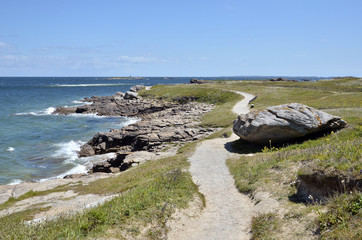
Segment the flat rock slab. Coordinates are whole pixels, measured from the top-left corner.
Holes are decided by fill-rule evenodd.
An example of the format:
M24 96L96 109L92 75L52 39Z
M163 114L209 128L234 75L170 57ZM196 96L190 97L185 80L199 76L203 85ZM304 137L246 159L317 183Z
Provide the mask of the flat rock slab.
M287 104L269 107L263 110L250 112L244 115L240 115L234 123L233 128L234 133L244 140L258 144L267 144L271 141L273 143L279 143L303 137L312 134L340 129L346 126L348 124L339 117L327 113L299 103L291 103Z

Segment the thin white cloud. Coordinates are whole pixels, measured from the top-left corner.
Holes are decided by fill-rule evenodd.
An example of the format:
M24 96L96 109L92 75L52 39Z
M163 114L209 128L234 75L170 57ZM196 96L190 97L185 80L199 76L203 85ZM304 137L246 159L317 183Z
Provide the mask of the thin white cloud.
M158 59L150 57L139 56L135 57L126 56L122 56L117 59L119 62L126 63L151 63L158 62Z
M41 48L35 49L34 50L34 51L39 52L48 52L46 53L55 52L64 52L81 53L92 53L99 52L99 50L97 50L97 47L90 47L84 46L86 47L71 46L67 46L58 45L54 46L46 46Z
M5 48L11 46L3 42L0 42L0 48Z
M73 74L85 73L90 74L94 72L103 72L105 73L115 71L125 71L132 66L135 67L137 66L142 67L155 63L163 63L163 60L149 57L135 57L123 56L115 58L109 57L96 58L80 56L37 56L13 55L7 54L9 55L0 56L0 75L12 75L15 73L29 75L55 75L60 73Z
M14 51L15 49L16 51L16 47L7 43L3 42L0 42L0 53L4 53L2 54L6 53L9 54L9 53Z

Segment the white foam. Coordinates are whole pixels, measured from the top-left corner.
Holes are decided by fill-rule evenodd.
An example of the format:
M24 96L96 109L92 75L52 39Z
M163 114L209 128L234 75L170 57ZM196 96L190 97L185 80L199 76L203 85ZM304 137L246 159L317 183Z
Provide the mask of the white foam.
M93 103L94 102L85 102L81 100L76 100L71 102L75 104L89 105Z
M68 175L73 174L82 174L87 173L89 169L93 166L94 163L98 162L105 161L108 159L116 157L116 153L106 153L108 154L97 155L89 157L79 158L76 159L76 162L79 162L74 167L67 171L57 176L38 180L38 182L43 182L49 180L55 179L59 179L63 178Z
M127 85L125 86L129 85L133 85L132 84L116 83L114 84L60 84L50 86L52 87L89 87L106 86L116 86Z
M126 122L122 122L121 125L123 127L133 124L141 120L142 119L136 118L127 118L127 121Z
M5 150L11 152L15 150L15 148L13 147L9 147Z
M63 164L70 164L74 166L74 167L67 171L59 175L51 177L38 180L38 182L43 182L48 180L55 179L63 178L68 175L73 174L78 174L87 173L94 163L107 160L108 159L116 157L116 153L110 153L80 158L78 156L78 152L80 151L80 147L86 142L70 140L72 141L55 144L55 146L58 148L52 156L52 157L65 159ZM121 123L122 127L132 124L140 120L141 119L135 118L127 118L126 121ZM83 115L86 117L106 117L104 116L98 116L95 114L74 114L74 116L79 116ZM8 184L11 185L18 184L22 182L20 179L14 179L12 183Z
M42 111L40 112L46 115L49 115L53 113L56 109L57 108L52 107L47 108L45 111Z
M8 184L6 185L16 185L22 183L23 181L19 179L13 179L12 182L11 182Z
M66 116L78 117L80 118L83 117L98 118L106 118L110 116L100 116L96 114L98 113L91 113L85 114L73 113Z
M63 178L68 175L73 174L78 174L87 173L87 167L84 165L79 164L77 165L73 168L66 172L57 176L56 178Z
M57 109L54 107L50 107L44 110L33 112L33 111L31 112L19 113L13 114L18 116L25 115L42 116L46 115L50 115Z
M73 163L77 158L78 160L78 152L80 151L80 147L86 142L79 141L75 141L71 140L71 141L63 143L56 144L56 148L57 146L58 148L53 155L53 157L57 157L66 158L65 163Z
M27 112L23 113L15 113L14 115L18 116L27 115L36 115L36 113L34 112Z

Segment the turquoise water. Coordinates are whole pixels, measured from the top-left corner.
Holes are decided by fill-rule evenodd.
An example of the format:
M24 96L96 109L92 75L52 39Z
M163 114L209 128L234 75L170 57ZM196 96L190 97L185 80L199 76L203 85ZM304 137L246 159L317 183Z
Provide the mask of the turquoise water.
M121 117L101 117L94 115L78 115L64 116L51 114L57 106L75 106L83 103L78 102L85 97L114 95L117 91L126 91L132 86L138 84L152 85L160 83L178 83L187 82L190 78L183 78L164 80L157 78L134 80L108 80L104 78L6 78L2 77L0 83L0 184L11 184L23 181L39 181L55 177L61 177L69 173L78 173L87 171L85 167L92 159L81 159L77 157L77 152L82 144L87 141L100 131L108 131L112 128L120 128L132 122L132 119Z
M155 77L136 80L110 80L105 78L85 77L79 78L63 77L52 78L18 77L12 78L0 77L0 184L12 184L24 181L39 181L63 176L70 173L79 173L86 172L86 166L90 166L92 162L98 160L93 158L77 158L77 152L81 145L90 139L99 131L108 131L112 128L121 128L136 120L122 117L101 117L94 115L78 115L64 116L51 114L57 106L75 106L83 103L78 102L85 97L114 95L118 91L127 91L132 85L141 84L149 86L157 84L172 84L189 82L190 77L165 79ZM240 80L249 79L266 79L275 77L221 77L217 78L201 78L208 80L224 78ZM319 78L309 78L315 80Z

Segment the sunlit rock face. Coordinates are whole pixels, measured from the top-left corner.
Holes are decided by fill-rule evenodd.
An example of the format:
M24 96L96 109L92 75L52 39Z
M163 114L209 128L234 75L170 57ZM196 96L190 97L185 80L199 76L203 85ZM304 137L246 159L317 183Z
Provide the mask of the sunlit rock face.
M234 133L244 140L253 143L260 144L277 143L287 142L294 139L304 137L308 135L340 129L346 126L348 124L339 117L324 112L299 103L291 103L282 105L274 106L258 111L252 111L245 115L240 115L234 122L233 129Z

